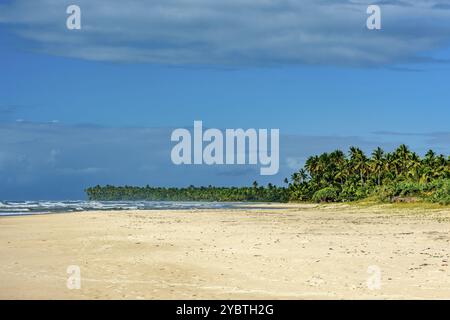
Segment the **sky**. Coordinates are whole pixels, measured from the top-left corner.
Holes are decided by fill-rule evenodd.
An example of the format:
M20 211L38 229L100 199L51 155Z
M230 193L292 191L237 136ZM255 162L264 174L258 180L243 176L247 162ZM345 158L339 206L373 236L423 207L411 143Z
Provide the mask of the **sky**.
M422 154L430 147L443 154L450 154L450 89L450 1L426 0L378 1L382 14L382 30L366 29L368 1L224 0L107 1L0 0L0 199L21 200L30 199L84 199L84 188L98 184L172 186L203 185L250 185L254 180L279 184L301 166L309 155L357 145L367 152L379 145L390 151L403 142ZM210 128L280 128L280 171L278 175L261 177L256 166L174 166L170 159L172 129L192 126L195 119ZM81 7L81 30L68 30L66 7L75 3Z

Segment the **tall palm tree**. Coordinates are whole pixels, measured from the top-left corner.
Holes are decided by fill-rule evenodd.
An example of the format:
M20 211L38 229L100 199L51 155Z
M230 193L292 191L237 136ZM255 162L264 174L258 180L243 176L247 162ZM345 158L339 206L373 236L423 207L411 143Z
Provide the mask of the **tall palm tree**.
M445 156L441 154L436 158L435 165L435 176L439 178L443 178L446 176L447 162Z
M299 185L306 181L308 177L306 170L302 168L297 172L294 173L291 178L294 184L295 185Z
M319 157L317 156L312 156L307 159L305 165L306 170L307 170L313 179L315 176L318 172Z
M377 181L377 185L380 186L381 184L381 179L385 165L384 151L379 147L373 151L372 156L371 162L371 166L370 166L373 173L376 177Z
M408 167L408 171L407 176L415 181L418 181L419 179L421 167L422 165L421 160L417 153L416 154L415 152L411 154L409 163Z
M330 172L329 173L330 177L334 183L337 183L342 185L344 180L346 176L346 171L347 162L346 157L344 152L340 150L336 150L329 154L329 168Z
M395 152L396 157L397 156L399 163L400 170L400 174L407 174L407 170L409 162L411 155L411 153L408 147L404 144L403 144L399 146Z
M367 158L362 150L358 148L352 146L350 149L350 164L351 166L354 171L354 173L359 175L361 183L361 185L364 185L364 179L365 175L368 171Z

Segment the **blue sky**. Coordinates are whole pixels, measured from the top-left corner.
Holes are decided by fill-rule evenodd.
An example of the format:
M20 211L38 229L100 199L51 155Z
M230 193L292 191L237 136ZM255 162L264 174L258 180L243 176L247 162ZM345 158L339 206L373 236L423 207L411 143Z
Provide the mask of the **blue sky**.
M83 197L83 187L99 183L175 186L195 185L248 185L254 180L279 183L301 165L306 157L314 153L357 145L368 151L378 145L391 149L399 143L406 143L421 153L430 148L449 154L450 80L450 1L393 1L380 3L383 14L383 30L374 32L365 29L367 1L257 1L236 0L222 3L203 0L187 1L131 1L126 9L120 1L77 1L82 9L82 30L70 31L65 28L65 7L73 2L45 0L34 1L11 0L0 3L0 199L74 199ZM281 133L280 175L260 178L258 169L250 166L174 167L170 160L170 133L173 128L192 126L194 120L202 120L205 126L220 128L279 128Z

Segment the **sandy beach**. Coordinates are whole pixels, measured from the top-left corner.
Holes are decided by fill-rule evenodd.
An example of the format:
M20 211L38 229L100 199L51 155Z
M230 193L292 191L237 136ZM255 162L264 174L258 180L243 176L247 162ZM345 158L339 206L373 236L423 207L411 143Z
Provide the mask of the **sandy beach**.
M450 299L450 208L422 209L408 206L404 208L385 206L360 207L344 205L267 205L267 208L167 211L103 211L0 218L0 299ZM78 266L81 273L81 289L68 289L67 284L69 266ZM377 288L369 287L376 270L380 280Z

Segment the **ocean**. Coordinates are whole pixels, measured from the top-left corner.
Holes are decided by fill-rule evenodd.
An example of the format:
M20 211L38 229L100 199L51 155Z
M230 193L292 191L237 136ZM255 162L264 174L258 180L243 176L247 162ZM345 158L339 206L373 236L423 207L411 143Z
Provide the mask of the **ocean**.
M213 202L184 202L162 201L97 201L72 200L68 201L0 201L0 216L33 215L59 213L100 210L167 210L200 209L213 209L236 208L248 207L249 203ZM251 209L256 209L252 203Z

